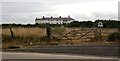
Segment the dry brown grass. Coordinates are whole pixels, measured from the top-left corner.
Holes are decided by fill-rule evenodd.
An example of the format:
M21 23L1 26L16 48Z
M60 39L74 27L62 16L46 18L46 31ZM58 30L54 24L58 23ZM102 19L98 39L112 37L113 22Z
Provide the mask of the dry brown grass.
M83 38L89 37L89 38L94 38L95 37L95 31L94 31L94 28L92 28L90 29L90 28L64 28L64 32L60 34L62 34L64 35L67 34L66 37L68 37L69 39L77 39L81 37L81 39L79 41L90 40L90 39L85 39L83 40ZM101 35L102 35L102 37L104 37L104 39L106 40L105 38L107 38L109 36L109 34L113 33L113 32L118 32L118 29L110 28L109 29L106 28L106 29L103 28L101 29ZM61 38L63 36L59 35L59 33L58 34L57 33L53 33L53 35L54 37ZM100 34L100 29L98 28L98 38ZM77 31L77 32L71 32L72 30L81 30L81 31ZM69 37L73 35L74 36L75 35L75 37ZM81 37L82 35L85 35L84 37ZM64 37L62 39L68 39ZM67 34L68 33L71 32L70 34ZM80 32L79 34L78 32ZM82 33L80 34L80 33ZM83 34L81 35L81 34ZM93 30L92 29L93 29Z
M45 28L33 27L35 28L31 27L32 28L24 27L15 27L17 28L12 28L12 29L14 33L14 37L12 40L11 35L9 28L3 28L2 31L2 37L3 35L2 40L3 44L2 42L3 46L2 44L3 48L9 47L14 45L21 46L28 46L30 41L34 42L32 43L40 42L40 38L44 36L46 36L46 29Z
M41 37L46 35L46 29L44 28L35 27L33 28L34 27L31 28L19 27L17 28L12 28L13 32L14 32L14 36L21 36L26 37L30 36L37 37ZM11 35L9 28L4 28L6 29L2 29L2 34L5 35Z
M13 40L7 35L11 35L9 28L6 28L2 29L2 33L5 37L2 38L6 40L3 41L11 41L7 43L3 43L3 48L4 48L8 47L12 45L25 46L29 46L29 42L25 42L28 41L33 41L31 42L35 45L49 45L53 44L64 45L79 45L86 44L84 45L93 44L110 44L105 42L105 41L102 40L102 41L97 40L99 41L91 41L93 42L89 41L84 41L83 39L77 40L60 40L58 41L52 40L49 42L45 41L41 41L41 39L40 38L44 36L46 36L46 29L45 28L33 27L30 28L26 27L20 27L16 28L12 28L13 32L14 32L14 36L16 36L16 37L17 38L12 41L8 40L10 39ZM107 32L107 34L103 34L101 35L107 36L111 33L113 32L117 32L119 30L115 29L105 29L101 31L103 32ZM64 32L62 33L67 33L73 30L81 30L84 28L64 28ZM94 36L94 31L90 33L87 34L93 35L89 37L93 38ZM89 32L91 30L87 30L85 31L79 31L83 33L85 32ZM52 34L55 36L60 38L61 37L57 34ZM81 35L78 34L78 39ZM17 37L19 36L22 36L21 38ZM113 41L111 44L115 44ZM83 29L87 29L89 28L85 28ZM73 35L71 34L67 36ZM22 39L22 37L24 38L25 39ZM31 39L32 36L33 39ZM25 38L24 37L28 37L26 38ZM76 36L75 38L77 38ZM9 39L6 39L7 38Z

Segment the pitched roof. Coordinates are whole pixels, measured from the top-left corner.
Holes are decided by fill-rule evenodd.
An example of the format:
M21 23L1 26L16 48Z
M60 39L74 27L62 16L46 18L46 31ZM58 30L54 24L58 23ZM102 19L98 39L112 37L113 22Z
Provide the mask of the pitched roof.
M36 20L75 20L72 18L66 18L68 17L61 18L53 17L55 18L45 17L43 18L36 18Z
M36 18L36 20L51 20L51 18Z

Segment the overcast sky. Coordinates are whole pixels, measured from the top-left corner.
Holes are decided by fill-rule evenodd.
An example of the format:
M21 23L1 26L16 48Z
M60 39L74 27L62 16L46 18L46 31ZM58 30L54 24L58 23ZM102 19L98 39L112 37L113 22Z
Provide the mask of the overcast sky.
M118 20L118 1L120 0L3 0L2 7L2 23L19 23L26 24L30 23L34 24L35 22L35 18L37 17L41 18L42 16L49 17L51 16L56 17L62 16L63 17L67 17L69 15L76 20L81 21L89 21L87 20L95 21L97 19L113 19Z

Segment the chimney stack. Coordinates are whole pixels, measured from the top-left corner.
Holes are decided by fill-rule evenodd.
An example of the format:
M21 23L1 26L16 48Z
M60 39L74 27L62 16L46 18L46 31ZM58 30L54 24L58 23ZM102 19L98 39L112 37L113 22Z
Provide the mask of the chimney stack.
M37 18L37 16L35 20L36 22Z
M45 18L43 15L43 20Z
M61 18L61 17L62 16L58 17Z
M70 15L67 17L70 18Z
M51 18L53 18L52 15Z

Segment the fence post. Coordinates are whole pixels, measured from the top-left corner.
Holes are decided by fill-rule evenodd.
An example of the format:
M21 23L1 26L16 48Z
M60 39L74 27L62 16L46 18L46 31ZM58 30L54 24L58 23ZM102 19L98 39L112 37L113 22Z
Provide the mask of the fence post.
M10 26L9 28L11 33L12 39L14 36L14 34Z
M47 34L48 39L52 39L52 35L51 34L52 28L50 27L48 27L46 28Z
M94 28L95 34L94 35L96 40L98 36L98 31L97 27Z
M120 33L120 28L118 28L118 33Z

